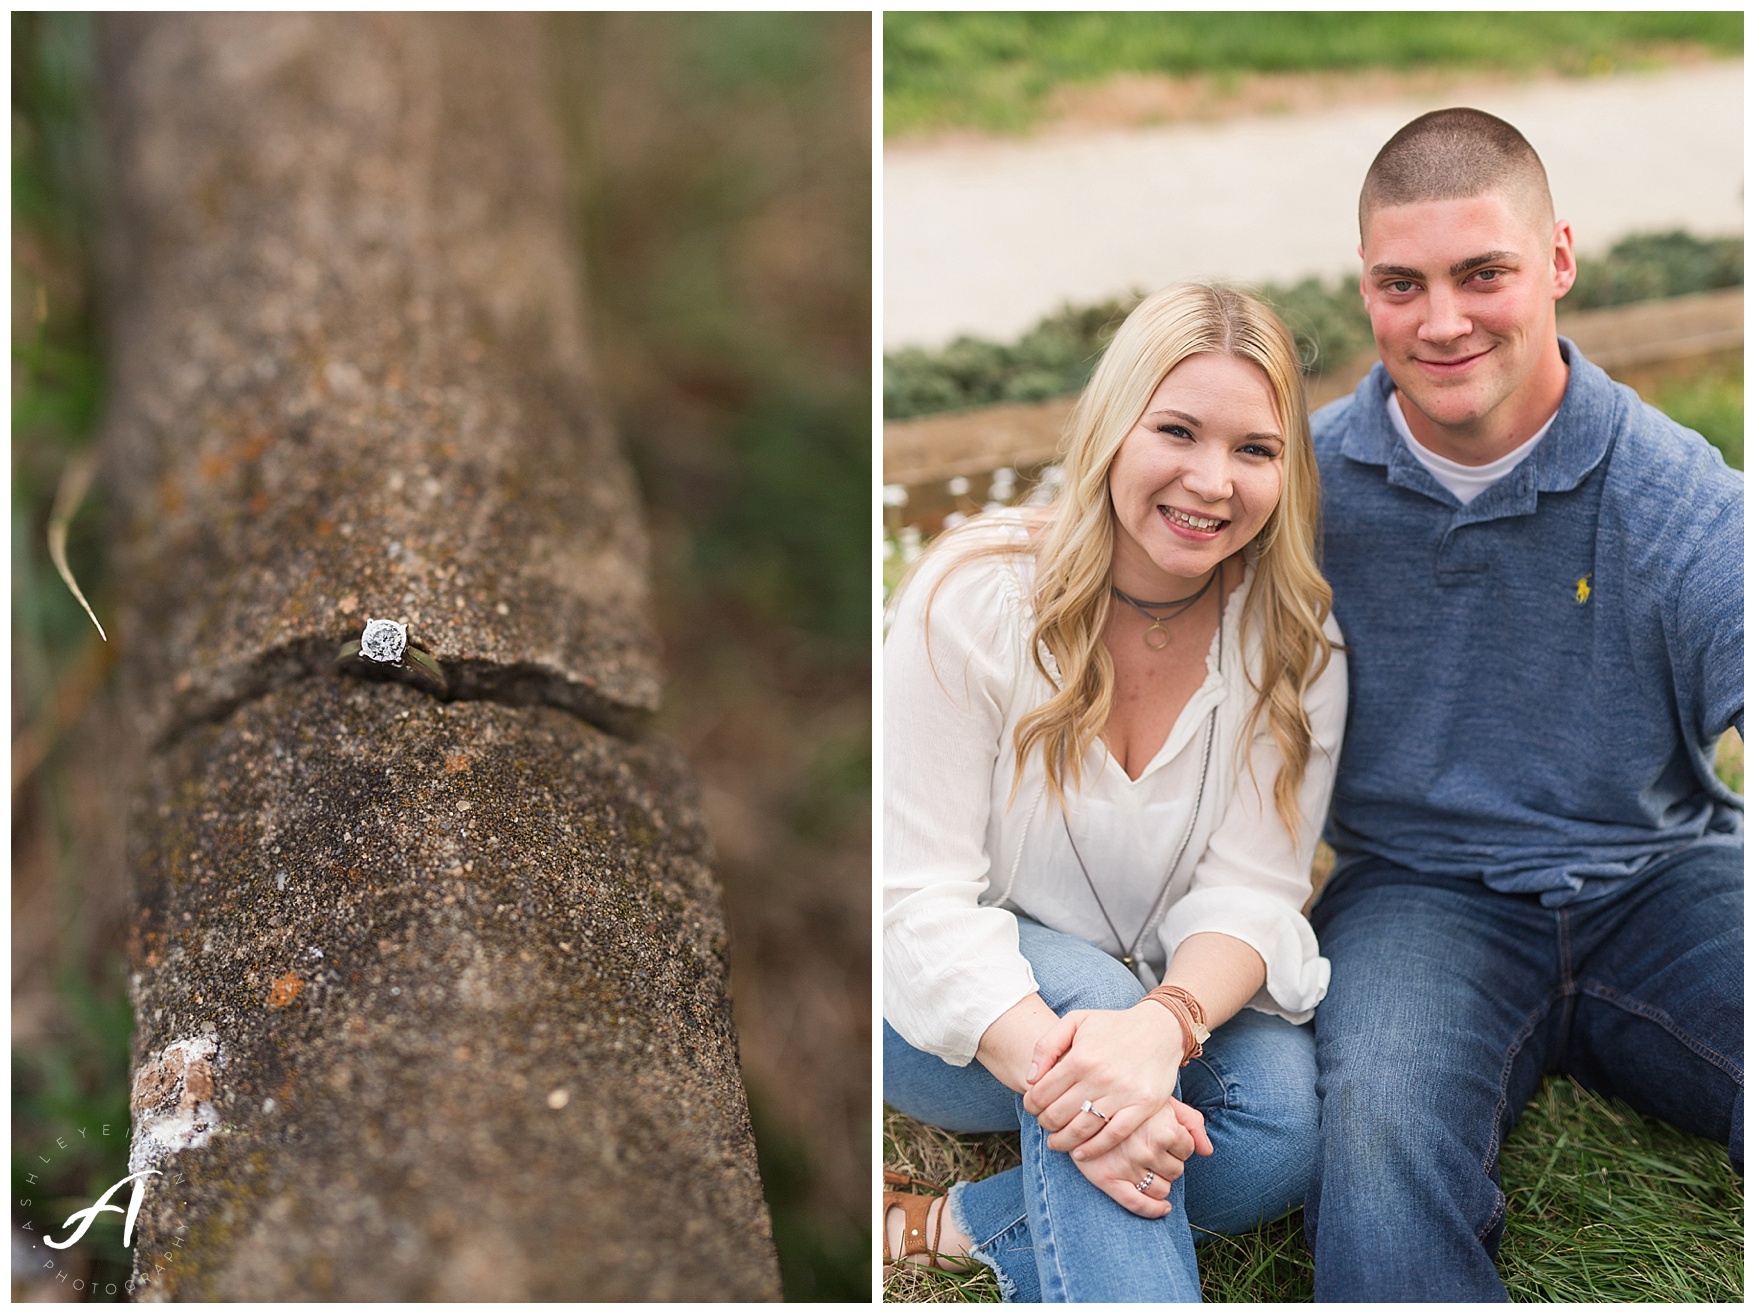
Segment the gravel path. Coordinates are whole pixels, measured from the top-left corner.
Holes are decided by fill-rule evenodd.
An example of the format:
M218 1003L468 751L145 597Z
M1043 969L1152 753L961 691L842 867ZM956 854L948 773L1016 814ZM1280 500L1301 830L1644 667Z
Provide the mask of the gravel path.
M1473 104L1517 124L1544 158L1561 216L1570 220L1581 252L1598 253L1629 232L1681 227L1703 237L1743 230L1743 63L1726 61L1653 73L1494 86L1292 116L1257 116L1222 122L970 144L886 147L883 183L884 343L938 346L961 332L1008 341L1064 302L1080 303L1190 277L1276 282L1355 271L1357 189L1375 152L1399 126L1419 113L1451 104Z

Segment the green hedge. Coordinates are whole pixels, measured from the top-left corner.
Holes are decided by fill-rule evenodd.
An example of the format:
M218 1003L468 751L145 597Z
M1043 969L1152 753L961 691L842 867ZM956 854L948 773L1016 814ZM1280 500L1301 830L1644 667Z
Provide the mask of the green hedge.
M1066 308L1047 317L1010 345L963 336L937 352L910 348L886 354L884 365L884 412L886 419L903 419L1002 402L1036 401L1077 393L1118 325L1140 296ZM1743 249L1741 238L1699 239L1681 232L1629 236L1602 258L1580 260L1579 278L1564 304L1571 309L1595 308L1742 285ZM1345 277L1328 284L1313 277L1288 288L1270 284L1258 289L1281 313L1295 334L1306 371L1315 374L1345 362L1373 345L1355 281Z

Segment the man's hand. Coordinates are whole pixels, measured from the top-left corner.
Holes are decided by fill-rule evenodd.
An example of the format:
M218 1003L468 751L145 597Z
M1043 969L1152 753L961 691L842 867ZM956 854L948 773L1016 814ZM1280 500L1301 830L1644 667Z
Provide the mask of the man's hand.
M1050 1134L1049 1148L1073 1153L1075 1158L1103 1155L1126 1140L1169 1101L1175 1089L1185 1042L1182 1027L1173 1013L1154 1002L1145 1001L1127 1010L1074 1010L1040 1035L1033 1052L1024 1106ZM1104 1117L1080 1111L1087 1099Z
M1192 1153L1211 1156L1213 1149L1199 1111L1172 1098L1141 1124L1132 1135L1110 1150L1074 1160L1082 1173L1097 1187L1128 1211L1145 1218L1161 1218L1172 1211L1168 1197L1174 1181L1183 1173L1185 1159ZM1156 1176L1144 1193L1137 1187L1149 1171Z

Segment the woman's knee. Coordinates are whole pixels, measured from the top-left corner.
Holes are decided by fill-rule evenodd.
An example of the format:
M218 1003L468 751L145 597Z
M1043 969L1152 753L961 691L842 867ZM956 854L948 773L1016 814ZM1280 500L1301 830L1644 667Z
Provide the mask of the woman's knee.
M1293 1093L1271 1108L1264 1097L1253 1112L1237 1108L1218 1110L1207 1117L1207 1128L1215 1149L1211 1160L1191 1159L1186 1167L1191 1221L1208 1231L1236 1235L1287 1213L1305 1202L1319 1148L1319 1122L1314 1094Z
M1027 919L1019 918L1019 949L1031 963L1041 997L1058 1015L1081 1009L1126 1009L1139 1002L1146 989L1128 968L1102 950L1078 937L1049 929Z
M1063 1015L1074 1010L1120 1010L1130 1008L1141 1001L1145 988L1117 963L1118 972L1097 971L1080 978L1063 982L1051 997L1045 993L1044 998L1055 1012Z

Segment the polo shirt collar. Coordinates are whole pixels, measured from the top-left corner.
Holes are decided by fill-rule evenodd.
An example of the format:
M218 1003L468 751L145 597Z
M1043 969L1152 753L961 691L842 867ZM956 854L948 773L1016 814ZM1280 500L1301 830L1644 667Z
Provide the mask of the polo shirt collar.
M1625 406L1614 384L1603 371L1587 360L1571 341L1561 336L1558 343L1569 366L1569 378L1559 409L1546 436L1514 470L1462 509L1468 520L1534 512L1537 494L1566 491L1578 486L1602 460L1624 419ZM1341 447L1342 454L1358 462L1386 467L1388 483L1413 489L1455 508L1460 504L1411 454L1386 413L1386 401L1394 386L1380 361L1359 385Z

